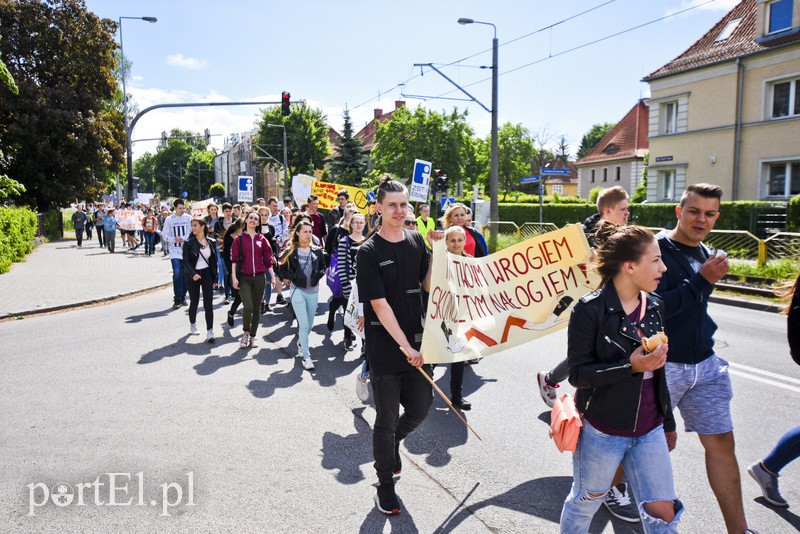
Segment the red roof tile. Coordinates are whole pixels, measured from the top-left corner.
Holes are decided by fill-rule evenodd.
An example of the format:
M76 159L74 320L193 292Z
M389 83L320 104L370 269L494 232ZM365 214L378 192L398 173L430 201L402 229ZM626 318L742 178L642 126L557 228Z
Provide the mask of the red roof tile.
M648 135L649 107L644 100L639 100L635 106L612 128L588 154L575 163L579 166L593 164L601 162L642 157L649 146Z
M800 32L796 31L783 32L776 34L774 38L763 37L756 41L756 0L743 0L727 14L703 36L683 53L662 67L645 77L643 81L648 81L756 53L787 44L800 41ZM728 24L740 18L742 20L727 39L716 41Z

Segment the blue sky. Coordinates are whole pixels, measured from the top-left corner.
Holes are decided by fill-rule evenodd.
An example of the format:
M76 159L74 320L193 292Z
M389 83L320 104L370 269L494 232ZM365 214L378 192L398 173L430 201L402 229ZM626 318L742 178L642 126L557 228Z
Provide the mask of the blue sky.
M453 88L432 71L420 76L413 63L447 64L478 53L466 61L442 70L467 89L490 108L491 91L490 70L478 68L491 64L492 27L474 24L463 26L456 23L460 16L496 24L499 42L499 122L518 123L555 141L565 134L574 156L583 134L596 122L617 122L649 88L639 80L685 50L738 2L734 0L613 0L515 1L433 0L423 1L301 0L282 2L251 0L138 0L86 0L89 10L106 18L153 16L159 19L154 25L140 20L123 20L124 52L133 65L129 92L140 109L159 103L239 101L277 101L283 89L325 112L330 125L341 132L343 108L349 107L356 132L373 117L373 109L391 110L398 99L411 108L421 105L438 111L456 106L469 109L469 122L479 135L488 135L491 116L474 103L414 99L403 95L440 96ZM224 136L253 129L259 107L226 107L151 111L137 123L133 139L153 138L168 129L212 130L212 147L222 148ZM700 7L572 52L563 52L693 6ZM135 142L134 155L155 150L155 142ZM564 20L596 7L575 19ZM514 72L505 72L535 62Z

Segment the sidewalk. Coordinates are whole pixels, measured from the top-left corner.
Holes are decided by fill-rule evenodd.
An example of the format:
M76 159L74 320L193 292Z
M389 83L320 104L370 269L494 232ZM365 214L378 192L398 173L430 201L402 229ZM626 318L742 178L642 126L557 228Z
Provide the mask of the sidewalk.
M38 246L23 262L13 264L10 272L0 275L0 319L73 307L123 296L171 283L171 264L168 257L162 256L159 245L155 254L150 257L145 256L142 247L133 252L121 245L118 237L116 252L112 254L100 247L96 239L84 240L82 248L78 248L74 239L67 239Z

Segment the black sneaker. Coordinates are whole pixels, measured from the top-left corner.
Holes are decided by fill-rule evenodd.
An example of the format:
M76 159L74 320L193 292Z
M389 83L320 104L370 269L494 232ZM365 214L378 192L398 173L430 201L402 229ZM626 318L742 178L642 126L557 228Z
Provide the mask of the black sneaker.
M641 522L636 503L632 501L627 484L623 482L615 486L612 486L606 495L603 503L610 513L615 517L621 520L632 523L636 523Z
M175 301L173 305L173 309L177 309L181 307L181 302L179 301Z
M227 324L231 327L235 326L234 325L234 315L231 311L227 312Z
M344 343L344 347L347 352L354 350L355 346L355 344L354 340L350 339L345 339Z
M181 301L180 305L183 306L188 306L188 304L186 300L182 300L184 301Z
M471 410L471 403L470 403L461 397L456 397L454 396L452 400L452 404L463 411L467 411Z
M278 294L276 298L276 304L278 304L282 305L286 304L286 301L282 294Z
M402 468L402 459L399 451L400 441L395 438L394 461L393 474L397 475L401 474Z
M400 512L400 507L398 499L394 489L394 484L390 482L378 484L376 495L374 497L375 503L379 511L387 515L398 515Z
M262 301L260 307L260 312L262 315L266 313L269 309L268 305L266 302Z

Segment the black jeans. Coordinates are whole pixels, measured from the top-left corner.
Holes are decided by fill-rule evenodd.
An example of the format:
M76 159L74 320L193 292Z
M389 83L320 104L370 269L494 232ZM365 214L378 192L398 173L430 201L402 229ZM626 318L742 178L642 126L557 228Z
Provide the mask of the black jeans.
M85 229L84 227L77 227L75 228L75 232L77 243L77 245L81 247L83 239L83 234Z
M200 291L202 286L203 300L203 305L207 330L213 329L213 284L215 281L213 280L210 267L196 271L202 277L196 281L187 277L188 292L190 297L189 314L190 323L194 324L196 320L197 311L199 303Z
M461 361L462 362L455 362L451 364L450 375L450 390L452 399L461 399L462 397L461 393L462 389L464 372L465 366L465 362Z
M105 232L103 227L101 226L97 226L97 235L100 247L104 247L105 245Z
M403 439L425 420L432 403L432 387L416 368L401 373L377 375L370 373L376 408L376 417L373 434L373 453L375 460L374 466L380 483L391 483L395 461L395 442ZM430 377L432 373L430 365L424 365L424 369ZM399 414L400 404L404 409L403 416Z

